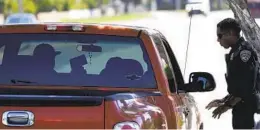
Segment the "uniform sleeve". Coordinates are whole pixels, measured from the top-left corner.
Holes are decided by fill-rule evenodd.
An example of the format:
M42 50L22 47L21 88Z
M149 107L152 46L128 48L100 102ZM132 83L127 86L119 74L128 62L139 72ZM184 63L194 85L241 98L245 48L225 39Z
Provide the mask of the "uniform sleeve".
M247 49L242 49L234 58L231 62L230 65L230 71L228 85L228 92L234 96L239 97L245 100L251 97L253 92L254 82L254 74L255 64L254 55L252 51Z

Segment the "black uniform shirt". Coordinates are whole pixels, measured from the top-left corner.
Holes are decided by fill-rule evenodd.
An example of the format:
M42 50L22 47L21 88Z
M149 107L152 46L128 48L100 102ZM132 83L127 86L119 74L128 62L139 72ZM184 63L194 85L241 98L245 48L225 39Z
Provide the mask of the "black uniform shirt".
M233 46L229 54L226 55L227 70L226 77L228 89L229 94L230 94L234 96L242 98L242 100L247 101L253 100L252 99L252 98L254 90L254 79L255 63L258 62L254 59L258 57L257 56L255 52L249 44L242 38L240 38L237 43Z

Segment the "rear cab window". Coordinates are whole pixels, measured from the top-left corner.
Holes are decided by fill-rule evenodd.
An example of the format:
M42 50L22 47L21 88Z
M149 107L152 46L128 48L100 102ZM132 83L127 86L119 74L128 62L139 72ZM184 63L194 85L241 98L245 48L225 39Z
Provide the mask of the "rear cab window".
M141 39L134 37L127 37L98 35L75 34L44 34L0 34L0 85L14 85L63 86L67 86L106 87L135 88L155 88L157 87L153 70L148 55Z

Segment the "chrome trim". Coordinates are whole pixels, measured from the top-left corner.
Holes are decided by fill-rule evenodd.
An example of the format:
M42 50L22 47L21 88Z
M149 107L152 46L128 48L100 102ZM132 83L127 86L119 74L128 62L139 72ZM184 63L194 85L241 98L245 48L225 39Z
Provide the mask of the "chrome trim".
M7 126L32 126L34 123L34 114L32 112L26 111L7 111L3 113L2 118L2 123Z

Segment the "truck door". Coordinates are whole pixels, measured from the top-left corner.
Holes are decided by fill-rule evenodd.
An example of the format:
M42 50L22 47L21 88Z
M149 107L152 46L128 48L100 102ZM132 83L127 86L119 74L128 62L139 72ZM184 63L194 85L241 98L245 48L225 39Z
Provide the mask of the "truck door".
M156 47L159 52L159 54L161 58L161 63L163 67L164 65L164 71L167 77L170 91L171 91L172 104L176 104L174 105L169 105L178 107L172 112L175 112L178 118L177 119L177 125L178 129L186 129L186 116L185 116L187 108L186 103L185 105L182 96L178 93L177 89L178 90L176 85L177 85L179 81L177 80L176 79L173 68L172 63L165 47L163 44L163 42L159 34L153 34L152 37L153 42L156 44ZM174 110L173 108L172 110ZM170 124L169 126L171 126ZM171 127L170 129L172 129ZM174 65L175 67L175 64Z
M173 65L172 67L174 76L177 83L176 89L177 89L178 96L182 102L182 108L185 119L185 126L183 126L187 129L197 129L197 109L196 104L193 97L192 96L181 89L180 89L183 84L185 83L178 63L173 51L172 50L167 40L161 35L160 34L163 45L166 50L167 54L170 59L171 64Z

